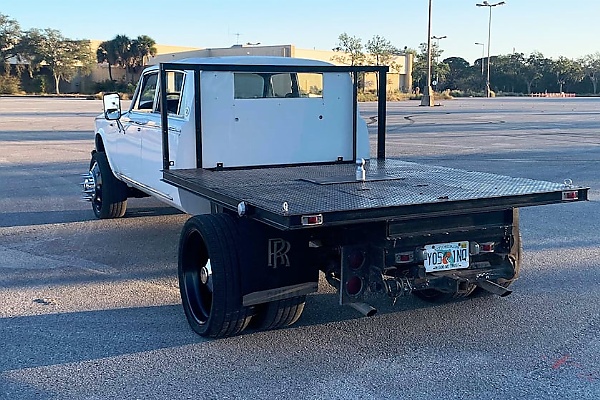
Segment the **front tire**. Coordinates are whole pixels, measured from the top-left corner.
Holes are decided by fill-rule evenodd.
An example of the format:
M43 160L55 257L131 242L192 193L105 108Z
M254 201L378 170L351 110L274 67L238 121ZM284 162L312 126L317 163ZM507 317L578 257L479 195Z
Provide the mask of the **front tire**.
M116 178L112 172L105 153L103 152L93 152L90 164L90 174L94 183L94 190L91 202L94 213L98 219L120 218L125 214L127 205L127 188L126 184Z
M239 240L238 228L233 217L225 214L211 214L191 217L186 223L181 234L179 249L178 274L183 308L190 327L199 335L214 338L232 336L240 333L247 327L251 317L250 310L242 305L240 273Z

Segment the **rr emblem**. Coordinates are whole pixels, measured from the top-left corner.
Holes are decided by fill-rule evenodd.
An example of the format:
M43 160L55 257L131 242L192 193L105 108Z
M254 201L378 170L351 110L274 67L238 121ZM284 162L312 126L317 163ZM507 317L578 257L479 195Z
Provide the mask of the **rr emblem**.
M269 255L268 266L271 267L276 268L280 266L290 267L290 261L288 256L291 246L290 242L280 238L275 239L269 239L268 244L268 257Z

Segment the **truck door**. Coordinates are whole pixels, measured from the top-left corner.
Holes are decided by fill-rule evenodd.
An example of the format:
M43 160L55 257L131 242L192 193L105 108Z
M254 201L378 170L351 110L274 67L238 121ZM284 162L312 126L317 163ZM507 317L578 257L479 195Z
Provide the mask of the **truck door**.
M142 138L140 169L138 177L140 183L150 187L170 200L174 200L177 190L174 186L162 182L163 159L162 154L162 143L160 89L158 89L155 99L153 112L148 115L148 122L142 130ZM170 160L176 163L176 154L180 137L186 118L182 98L185 73L181 71L166 71L167 109L169 133Z
M151 116L154 106L158 83L158 71L152 71L143 75L140 81L140 86L136 92L129 111L123 115L121 120L124 128L123 134L117 140L118 154L120 159L117 162L123 175L131 180L135 181L139 180L142 139L143 132L151 121Z
M140 86L135 95L130 109L122 118L122 122L125 129L118 142L120 158L121 172L128 182L164 198L168 201L173 201L177 189L161 181L162 175L162 138L160 108L159 75L157 70L150 70L142 76ZM176 149L184 120L180 99L184 73L169 71L167 75L168 83L167 103L169 120L170 143L173 149Z

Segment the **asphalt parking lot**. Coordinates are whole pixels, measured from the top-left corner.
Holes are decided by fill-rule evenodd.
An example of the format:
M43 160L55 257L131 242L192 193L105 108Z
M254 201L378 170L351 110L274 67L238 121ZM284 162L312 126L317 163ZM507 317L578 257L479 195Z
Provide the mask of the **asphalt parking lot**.
M188 217L151 199L131 199L126 217L119 220L95 220L90 204L80 201L80 174L86 172L93 143L93 119L102 109L98 100L0 97L0 399L305 399L557 399L600 399L600 153L600 99L455 99L433 108L421 108L413 101L388 104L388 155L411 161L559 182L570 179L576 184L590 187L590 202L521 209L521 225L525 255L521 277L514 285L514 294L505 298L482 296L446 304L429 305L413 297L399 299L394 307L385 297L377 302L378 315L366 319L350 308L339 308L335 292L322 281L319 292L308 297L303 317L292 328L266 332L250 332L234 338L207 341L190 331L181 308L176 276L178 235ZM376 104L363 104L364 117L376 115Z

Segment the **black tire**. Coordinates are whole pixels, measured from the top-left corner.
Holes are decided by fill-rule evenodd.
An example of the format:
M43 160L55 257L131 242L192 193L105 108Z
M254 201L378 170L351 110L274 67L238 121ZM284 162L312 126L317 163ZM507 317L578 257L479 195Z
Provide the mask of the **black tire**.
M514 240L510 250L509 259L513 266L514 270L514 274L512 278L508 280L501 279L497 283L507 288L519 278L521 265L523 257L523 250L522 239L520 231L519 212L519 208L513 208L513 220L512 233Z
M199 335L214 338L231 336L241 333L247 326L251 318L250 310L242 305L240 274L240 258L238 254L239 242L238 228L232 216L224 214L194 216L187 221L182 231L179 246L178 276L183 308L187 319L192 329Z
M301 315L304 309L306 297L305 295L271 302L257 306L255 312L252 323L253 327L260 330L268 330L282 328L290 326L297 322Z
M104 152L93 152L90 164L90 173L94 181L94 191L92 199L92 206L95 216L100 219L119 218L125 214L127 205L127 185L116 178L113 173Z

